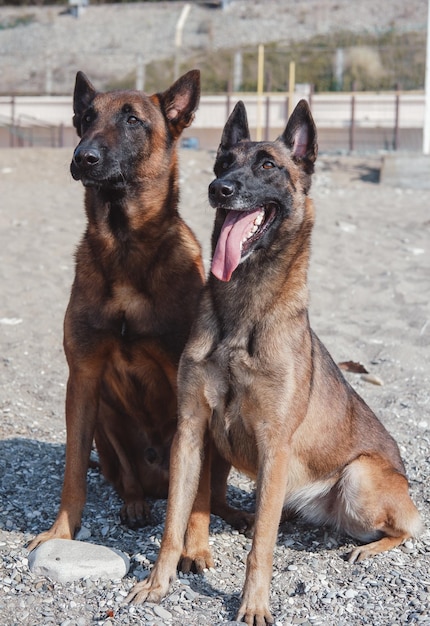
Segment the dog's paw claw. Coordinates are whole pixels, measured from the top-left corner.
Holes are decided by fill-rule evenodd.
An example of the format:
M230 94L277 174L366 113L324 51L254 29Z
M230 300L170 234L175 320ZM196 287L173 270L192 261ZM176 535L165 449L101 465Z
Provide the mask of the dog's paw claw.
M259 611L255 609L249 609L245 607L240 609L236 619L237 622L245 622L249 626L266 626L269 624L274 624L274 619L272 615L269 610L265 610Z

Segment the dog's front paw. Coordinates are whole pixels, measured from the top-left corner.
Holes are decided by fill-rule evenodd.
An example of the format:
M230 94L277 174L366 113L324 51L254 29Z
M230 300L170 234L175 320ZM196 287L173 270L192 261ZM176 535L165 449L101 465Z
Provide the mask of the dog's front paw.
M269 604L268 585L266 581L267 577L262 569L250 567L248 555L248 565L246 579L242 596L242 602L237 617L237 621L243 621L249 626L264 626L275 623L269 608ZM267 587L267 592L262 591Z
M136 584L126 598L124 602L138 604L142 603L146 601L155 603L159 603L167 593L169 588L169 576L167 579L159 577L153 569L153 571L150 576L146 579Z
M274 624L274 619L268 608L269 607L258 607L253 603L250 605L243 602L241 606L237 616L236 621L241 622L241 621L245 622L249 626L265 626L268 624Z
M60 523L56 522L50 529L39 534L27 545L27 548L30 552L35 549L40 545L45 542L54 539L67 539L69 540L73 538L72 533L68 524Z
M204 569L214 567L214 563L210 549L202 549L195 553L183 553L179 562L178 569L185 574L190 572L199 574L203 573Z

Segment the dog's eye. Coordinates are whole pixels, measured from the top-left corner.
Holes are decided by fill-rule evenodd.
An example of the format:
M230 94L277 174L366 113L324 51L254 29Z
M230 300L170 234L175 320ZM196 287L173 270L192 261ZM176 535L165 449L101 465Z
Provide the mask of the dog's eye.
M127 119L127 124L131 125L135 125L139 123L139 119L135 116L134 115L130 115Z
M271 169L275 167L275 164L271 161L267 160L263 162L262 167L265 169Z
M92 120L92 115L90 114L85 114L83 118L83 122L86 124L90 124Z
M231 157L220 157L216 162L214 167L214 171L215 173L218 177L222 175L232 166L233 160Z

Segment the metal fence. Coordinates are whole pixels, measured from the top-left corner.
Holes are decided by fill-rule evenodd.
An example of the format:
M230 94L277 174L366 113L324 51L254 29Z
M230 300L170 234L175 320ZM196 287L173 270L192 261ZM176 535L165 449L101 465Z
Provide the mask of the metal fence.
M396 151L421 152L422 140L424 120L424 94L407 92L385 92L381 93L351 93L305 94L295 93L293 105L302 97L308 98L318 130L320 151L325 152ZM72 125L72 97L32 96L2 96L0 100L0 147L42 146L73 146L76 142L76 135ZM288 95L276 93L259 96L255 94L230 93L216 96L202 96L198 112L191 128L187 129L184 135L184 146L197 147L204 149L216 149L222 129L228 116L237 100L242 99L247 107L250 129L254 138L272 139L279 135L285 127L290 107Z

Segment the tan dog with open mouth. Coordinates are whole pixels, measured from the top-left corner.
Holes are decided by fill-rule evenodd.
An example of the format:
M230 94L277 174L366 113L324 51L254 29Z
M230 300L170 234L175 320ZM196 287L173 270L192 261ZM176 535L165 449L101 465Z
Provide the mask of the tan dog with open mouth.
M209 510L209 451L211 444L233 465L257 480L255 531L248 559L242 601L237 619L258 626L274 622L268 606L274 544L282 511L294 513L315 524L329 524L366 544L352 550L349 561L358 561L394 547L420 532L421 518L410 497L404 468L397 445L376 416L347 382L309 325L307 277L314 212L309 193L317 150L316 130L307 102L299 102L282 135L274 142L251 142L244 104L238 102L224 129L214 168L217 177L209 187L209 200L217 212L214 227L212 273L205 288L196 321L181 360L179 370L179 423L172 447L167 519L159 556L148 579L136 585L129 596L129 600L158 602L167 592L183 548L193 538L195 554L211 556L207 542Z

